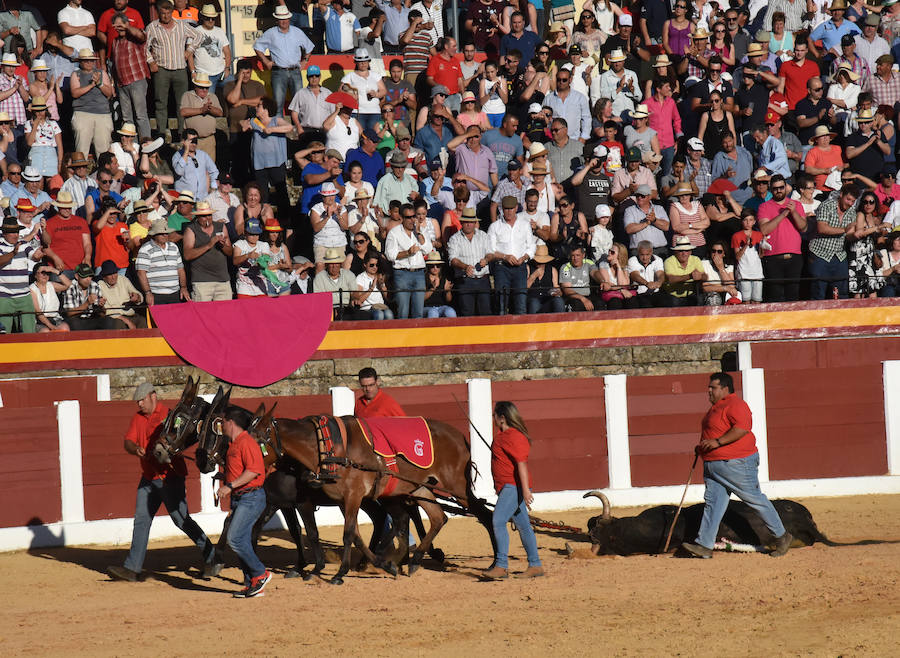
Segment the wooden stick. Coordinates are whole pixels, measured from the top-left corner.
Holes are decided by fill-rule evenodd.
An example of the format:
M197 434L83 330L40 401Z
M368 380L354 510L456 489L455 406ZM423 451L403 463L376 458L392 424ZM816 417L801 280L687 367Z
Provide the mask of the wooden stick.
M688 488L691 482L693 472L699 458L699 453L695 453L694 457L683 493L668 533L663 552L665 554L668 550L675 525L682 509Z

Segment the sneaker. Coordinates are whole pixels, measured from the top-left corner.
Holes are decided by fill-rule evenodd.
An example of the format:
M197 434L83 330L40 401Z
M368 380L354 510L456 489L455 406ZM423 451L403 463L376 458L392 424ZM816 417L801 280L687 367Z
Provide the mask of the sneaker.
M713 554L713 550L698 544L685 542L680 546L697 558L708 559L712 558Z
M233 598L245 598L247 597L247 593L251 587L247 586L238 591L233 593Z
M502 568L498 566L494 566L482 573L482 577L488 580L497 580L504 579L508 578L508 571L506 568Z
M129 582L137 582L139 579L139 574L125 567L111 566L106 570L113 580L121 580Z
M272 579L272 573L267 570L261 576L251 579L251 583L245 595L248 598L257 596L261 594L266 584Z
M520 577L525 578L534 578L541 577L545 575L545 573L542 566L529 566L526 571L522 573Z
M785 555L791 547L793 539L792 535L787 531L780 537L776 538L775 548L769 555L773 557L779 557Z

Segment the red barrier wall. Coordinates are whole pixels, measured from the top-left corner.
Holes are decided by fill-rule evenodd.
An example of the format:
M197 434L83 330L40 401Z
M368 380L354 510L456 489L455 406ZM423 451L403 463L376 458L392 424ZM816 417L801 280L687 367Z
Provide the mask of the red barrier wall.
M14 527L57 522L61 520L61 505L58 428L55 407L50 406L24 408L0 409L0 426L8 429L0 435L0 502L0 527Z
M493 383L493 401L510 400L516 404L528 427L533 441L529 462L535 492L604 488L609 484L603 379L562 379Z
M772 370L852 367L868 364L875 365L887 360L900 360L900 337L873 337L818 340L756 342L752 343L752 361L754 367Z
M9 380L0 380L0 395L2 399L4 408L19 408L45 405L64 400L97 401L97 378L92 376L81 376L79 377L64 377Z
M880 363L858 367L769 371L765 372L770 474L772 480L880 475L887 474L882 369Z
M709 374L692 375L629 377L627 383L629 434L633 487L683 484L693 456L693 449L699 438L701 422L710 405L707 393ZM741 378L739 373L732 373L737 393L741 395ZM696 468L692 479L693 483L702 483L702 469Z

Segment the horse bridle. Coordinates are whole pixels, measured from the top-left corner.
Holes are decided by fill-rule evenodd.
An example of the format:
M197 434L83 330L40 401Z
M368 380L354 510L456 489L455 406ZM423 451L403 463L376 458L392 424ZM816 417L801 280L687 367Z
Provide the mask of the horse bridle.
M191 430L199 437L202 421L200 417L208 403L197 395L187 407L187 411L180 409L185 405L181 400L167 415L160 437L160 442L171 457L180 453L189 446L186 437ZM173 432L175 436L174 440L168 439Z

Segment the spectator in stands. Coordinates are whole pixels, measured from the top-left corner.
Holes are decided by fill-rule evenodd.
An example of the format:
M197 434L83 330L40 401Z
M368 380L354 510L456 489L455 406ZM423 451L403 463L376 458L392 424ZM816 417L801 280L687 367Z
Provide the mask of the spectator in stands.
M848 229L846 236L848 245L849 267L849 293L858 299L867 297L872 298L877 297L877 292L884 284L884 280L876 275L875 260L876 253L875 242L892 227L883 222L880 211L880 202L873 191L867 190L860 195L855 225Z
M269 255L265 263L261 263L261 272L265 279L266 289L268 296L273 297L290 294L290 274L292 270L292 264L290 253L284 240L284 229L276 219L265 220L261 242L269 245Z
M12 331L14 323L18 324L19 330L24 333L31 333L35 331L35 319L32 297L29 290L29 275L32 269L32 262L40 261L43 255L42 250L29 243L24 243L19 240L20 224L12 217L7 216L3 220L0 230L2 237L0 241L0 321L3 331Z
M771 173L783 175L786 179L791 177L786 150L783 143L771 135L765 125L751 128L751 136L760 149L758 159L759 165ZM706 193L704 189L699 185L701 192Z
M356 276L356 287L352 297L353 302L358 305L361 312L369 314L372 320L390 320L394 319L393 311L386 304L388 292L386 284L385 274L381 268L379 254L369 248L361 261L362 269Z
M543 106L550 109L555 119L565 119L564 126L571 131L573 139L584 143L590 138L591 124L591 117L588 99L585 95L571 88L572 71L560 69L556 74L556 89L548 94L544 99ZM616 100L623 98L628 98L626 90L615 96ZM639 85L635 75L633 82L639 99ZM620 64L615 64L624 78L631 80L621 69ZM632 103L631 107L625 108L630 110L635 107Z
M502 219L491 224L488 231L495 263L493 274L499 314L503 315L510 313L517 315L526 313L527 281L527 263L534 256L536 244L529 221L517 218L518 202L512 195L502 198Z
M436 42L433 32L431 20L425 20L421 12L413 7L409 14L409 28L400 37L400 42L404 50L404 63L406 71L406 80L417 89L422 88L417 83L419 76L428 69L431 50Z
M361 314L358 309L359 304L352 297L358 289L355 276L348 270L343 268L344 254L340 249L328 248L322 261L326 268L316 274L313 283L313 292L331 292L333 299L333 311L335 320L370 319L371 313Z
M134 306L143 304L143 297L126 276L120 276L116 264L110 260L102 262L99 273L101 278L98 284L101 299L105 300L104 307L106 321L111 324L111 328L120 329L146 328L146 321L144 317L136 312Z
M900 231L894 230L887 234L886 248L880 251L878 262L882 265L879 274L883 277L884 285L878 292L879 297L895 297L900 296Z
M633 202L637 200L636 192L639 187L645 186L649 189L648 196L653 199L659 197L655 179L651 171L646 167L642 165L642 157L639 148L633 147L626 152L626 166L617 170L613 177L611 187L611 196L614 203L619 204L630 198Z
M26 48L31 54L32 59L38 54L43 32L43 27L38 19L39 13L35 8L23 4L22 0L8 0L4 4L4 10L0 15L0 39L5 40L16 34L21 35L25 40ZM38 40L36 44L32 36L32 32L36 35Z
M359 105L356 116L361 127L360 132L367 128L373 128L380 118L380 101L385 98L387 92L381 75L370 69L371 57L367 50L359 47L354 54L354 70L344 75L341 81L342 86L351 88L356 93Z
M559 273L559 283L567 308L572 311L591 311L604 309L605 305L599 293L591 287L592 274L598 269L593 261L585 258L585 248L581 245L575 245L571 250L568 262L561 266Z
M129 265L129 250L130 232L122 217L122 211L112 199L101 202L97 218L92 222L95 244L94 263L102 263L107 260L112 260L117 265L120 274L124 275ZM99 276L100 265L96 265L96 272Z
M350 149L345 156L346 166L345 173L349 173L355 162L359 168L361 180L371 187L373 193L378 181L385 173L385 160L376 149L379 139L374 130L370 128L363 130L360 148Z
M214 192L207 196L206 200L213 211L212 221L225 224L228 229L230 235L234 228L236 211L241 205L240 199L233 191L234 182L232 176L226 172L220 172L218 180L218 187Z
M697 200L693 199L694 195L693 187L686 183L682 183L677 186L673 195L673 200L669 210L670 225L673 232L672 245L674 246L680 237L686 237L693 246L693 254L701 258L706 255L704 231L710 227L710 221L701 203Z
M302 88L302 82L300 69L314 48L313 44L302 30L290 24L291 13L285 5L277 5L273 15L276 22L275 26L268 29L256 41L253 46L256 55L266 69L272 72L272 91L276 112L281 115L289 89L295 94ZM264 53L268 50L268 56Z
M433 251L426 257L425 292L425 298L424 305L427 318L439 318L443 317L452 318L458 317L456 311L452 304L453 295L452 291L453 285L451 280L446 275L444 268L445 262L438 251Z
M431 87L440 86L446 87L448 95L444 102L451 111L458 112L461 104L461 94L462 72L457 57L457 40L450 36L440 39L436 45L437 54L431 57L426 73L427 81Z
M741 297L734 280L734 266L727 246L724 241L715 240L709 244L708 258L702 261L706 279L701 286L703 294L703 306L716 306L728 303L736 303L740 301ZM733 298L736 302L730 302Z
M232 55L228 38L224 30L215 24L219 14L214 5L205 3L199 13L200 23L196 30L197 47L189 56L188 62L190 67L196 74L201 73L206 75L210 81L210 94L214 95L224 75L230 75Z
M326 141L326 136L323 127L324 122L335 110L334 105L325 100L329 95L329 91L321 87L321 71L319 66L312 65L307 68L307 86L297 90L289 106L293 126L301 137L301 145L306 146L313 141Z
M252 79L254 58L243 58L238 61L236 75L234 81L226 83L223 91L228 110L228 120L232 168L231 172L237 184L244 185L252 178L250 148L252 135L241 130L241 122L251 117L251 112L258 106L259 102L266 94L265 87L259 82ZM319 141L325 140L323 135Z
M29 161L39 172L42 176L49 177L55 176L61 169L63 153L62 132L57 122L49 117L47 103L43 97L34 96L30 105L32 120L25 122L24 130L26 137L26 142L30 148L29 153Z
M759 253L760 245L764 237L760 231L754 229L756 221L753 211L744 208L741 214L742 230L734 234L731 239L731 248L735 254L737 283L743 303L758 303L763 301L763 283L764 273Z
M383 104L390 104L393 109L394 118L403 123L409 130L411 127L411 116L415 116L418 105L418 101L412 84L403 78L404 71L403 62L399 59L393 59L389 64L389 77L383 78L386 94L383 100Z
M331 52L346 53L353 49L354 44L357 40L361 27L358 17L351 12L345 6L343 0L331 0L330 4L324 11L326 45Z
M871 72L875 73L878 58L890 52L890 47L887 41L877 33L881 20L878 14L874 13L869 13L862 23L862 35L855 35L856 53L866 61Z
M462 134L462 127L445 106L432 106L429 111L427 117L427 123L417 131L414 145L424 153L424 158L430 162L439 156L442 149L448 149L449 142L458 134ZM449 113L450 119L446 118ZM457 126L461 129L456 131Z
M136 125L141 140L151 137L147 100L147 92L150 70L147 63L146 48L147 35L144 31L144 23L139 13L131 8L125 6L124 11L114 13L105 21L111 25L112 30L103 31L104 20L112 10L108 10L101 18L98 35L99 39L106 47L107 55L112 62L118 97L123 119ZM121 4L122 0L117 0L115 4Z
M179 242L185 226L192 221L194 208L196 203L194 195L189 190L184 190L175 198L174 203L176 210L168 216L168 224L175 232L168 235L168 242Z
M9 198L10 204L9 208L14 217L18 215L16 208L19 201L23 199L29 200L35 208L34 213L41 214L45 212L51 207L53 200L43 189L44 180L39 171L31 166L27 166L22 172L22 177L24 181L24 188L13 193Z
M413 203L415 214L416 224L415 231L424 234L432 244L433 249L438 250L443 247L442 236L439 225L436 219L428 215L428 207L427 203L423 198L419 197Z
M403 0L379 0L378 5L384 11L385 19L383 39L385 43L385 52L391 54L398 54L402 52L402 47L400 43L400 38L409 27L409 17L410 9ZM400 60L392 60L389 67L392 71L395 62ZM400 69L402 75L402 63Z
M627 269L628 251L626 247L619 243L614 243L609 249L604 260L599 263L596 270L591 275L592 280L600 285L600 296L607 310L620 310L624 308L633 309L639 306Z
M413 177L407 171L407 158L401 153L395 152L388 162L391 170L390 175L385 175L380 179L376 188L374 203L386 214L389 212L389 205L392 200L398 200L403 203L418 197L418 185Z
M841 187L838 198L830 198L821 204L816 212L817 234L810 242L809 274L816 279L811 285L811 297L815 300L825 299L826 293L836 288L839 297L846 298L848 293L847 283L849 274L849 266L845 240L849 227L855 227L857 206L858 190L854 184L846 184Z
M669 256L664 262L664 269L666 277L666 282L663 290L662 305L671 307L690 306L696 306L698 302L696 291L696 284L706 280L706 275L701 260L696 256L692 254L693 246L687 236L679 236L672 248L673 255Z
M874 130L875 115L871 109L861 109L856 118L858 129L846 137L845 144L846 155L850 170L872 180L878 179L885 163L885 157L894 150L881 132Z
M212 161L216 162L216 119L225 115L217 97L210 88L212 83L208 75L201 71L196 71L191 79L193 89L184 93L180 99L179 114L182 118L187 129L197 131L197 147L208 155Z
M54 267L71 279L74 275L74 268L81 263L92 264L92 246L90 230L85 219L73 214L74 203L71 194L65 190L60 190L55 203L57 214L48 220L42 236L44 247L44 255L52 262Z
M633 285L637 285L634 298L638 306L642 308L658 307L664 304L660 291L665 281L665 274L663 260L658 256L654 254L654 246L649 240L642 240L637 245L636 254L629 258L626 270Z
M652 191L648 185L642 184L636 187L634 193L637 202L625 209L623 220L626 234L630 236L629 248L632 255L636 255L639 243L649 241L653 248L653 252L658 255L667 253L665 232L669 231L670 223L663 207L652 203Z
M321 188L321 201L310 209L310 220L314 235L313 239L314 257L316 264L316 274L324 268L326 251L330 249L344 250L348 247L346 233L349 229L347 210L340 202L337 190L333 183L324 183Z
M172 157L172 168L176 177L174 188L179 192L190 191L195 199L204 199L209 193L209 189L216 189L219 171L213 159L204 151L198 149L198 132L192 128L187 128L184 132L184 138L181 143L180 148Z
M148 66L153 76L154 86L156 129L159 134L169 134L167 109L170 90L178 103L188 88L188 75L186 53L195 51L196 45L196 32L187 21L173 19L173 6L170 0L158 0L156 4L158 19L150 23L146 30L147 40L146 45ZM181 133L184 129L184 119L178 117L178 129Z
M37 333L54 332L66 332L70 330L69 325L59 312L60 306L59 296L67 290L72 284L71 278L50 265L40 264L34 269L35 281L29 287L33 301L36 323L36 329ZM55 281L50 277L56 277Z
M877 105L887 105L893 108L900 100L900 73L892 71L895 60L891 54L883 54L877 58L875 66L875 73L870 79L870 90L873 96L873 102Z
M495 257L489 236L479 228L474 207L463 208L460 219L461 229L450 237L448 243L448 257L456 275L456 292L460 315L464 317L476 315L482 316L491 314L491 289L488 265Z
M527 283L528 288L527 309L528 314L549 313L559 313L564 312L565 308L559 283L559 275L557 269L551 264L555 259L549 252L546 244L538 244L535 249L535 254L530 262Z
M826 98L836 107L836 113L838 121L845 122L849 119L851 112L856 109L861 88L858 83L859 75L852 70L848 64L844 63L838 69L832 83L827 90Z
M231 300L232 293L228 263L233 254L233 248L223 223L213 221L213 209L208 202L199 202L193 213L193 220L185 226L182 248L184 261L189 265L192 290L192 300L197 301L214 301Z
M151 207L145 200L141 199L134 202L129 229L129 242L128 246L131 257L133 263L139 249L149 238L149 230L157 217L151 216Z
M72 126L75 136L76 150L88 153L92 145L97 156L109 150L113 125L109 102L115 92L112 80L106 72L94 69L98 57L89 47L78 52L79 69L73 72L70 79L70 85L73 104Z
M395 298L399 319L423 317L425 280L424 274L425 264L425 256L432 251L433 247L428 237L417 229L415 211L411 204L406 203L401 206L401 225L392 228L388 233L385 245L385 255L393 265Z
M257 218L250 218L245 223L243 237L233 244L232 253L232 264L237 268L235 288L238 299L267 296L266 280L262 273L262 269L266 264L260 260L265 256L267 260L271 255L269 244L260 240L263 230L263 224Z
M764 297L766 301L796 301L799 297L799 279L802 271L801 234L806 230L807 221L804 209L797 201L786 198L786 182L782 176L776 175L771 178L770 187L772 199L760 205L757 214L760 231L768 243L768 247L764 248L762 261L765 280Z
M324 121L323 128L326 133L326 145L329 150L336 150L343 159L348 151L358 148L360 135L363 129L361 124L353 115L353 109L342 105L339 103L334 106L334 111Z
M492 222L497 220L498 215L497 211L500 203L504 197L509 196L515 197L520 207L524 207L526 192L530 183L530 179L522 176L522 166L518 159L514 159L508 163L507 175L500 181L495 189L491 198L490 209L490 216Z
M102 295L98 283L93 279L94 271L89 265L80 264L75 269L76 280L65 290L63 305L67 322L73 331L90 330L106 330L116 328L116 322L111 318L106 318L105 309L107 301Z
M119 136L119 141L111 143L110 153L114 156L120 168L125 175L133 177L137 174L137 166L141 159L140 146L136 143L137 130L134 124L130 123L125 123L116 131Z
M271 198L281 215L287 218L290 206L286 183L287 136L292 130L291 124L279 114L274 102L269 98L263 98L256 109L256 118L252 121L246 120L242 127L253 132L251 148L253 160L253 168L256 181L260 186L263 202L270 201L269 191L271 187L275 192Z
M139 170L144 177L151 177L160 185L170 186L174 184L175 178L172 168L168 162L162 158L160 149L164 143L164 139L161 137L151 141L145 141L141 147L141 158L139 166Z

